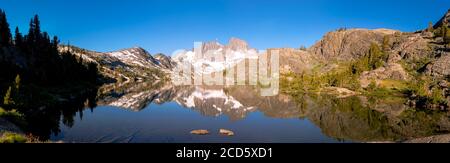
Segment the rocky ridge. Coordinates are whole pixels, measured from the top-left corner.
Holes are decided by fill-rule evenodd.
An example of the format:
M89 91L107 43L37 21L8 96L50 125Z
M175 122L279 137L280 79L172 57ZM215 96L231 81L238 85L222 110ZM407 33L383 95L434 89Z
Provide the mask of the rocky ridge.
M117 51L113 52L100 52L92 51L72 46L61 45L59 48L60 51L65 51L69 50L71 52L75 55L81 57L86 62L92 62L97 64L101 73L106 76L121 82L127 81L146 80L144 79L155 80L159 80L165 77L165 73L170 73L171 69L176 65L171 59L171 58L162 54L158 54L153 56L148 52L142 48L138 47L130 48Z

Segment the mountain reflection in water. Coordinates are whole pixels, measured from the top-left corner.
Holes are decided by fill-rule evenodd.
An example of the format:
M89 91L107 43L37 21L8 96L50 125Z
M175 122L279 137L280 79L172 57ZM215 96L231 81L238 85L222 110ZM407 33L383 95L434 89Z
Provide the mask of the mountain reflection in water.
M82 98L77 103L54 109L49 109L27 116L27 122L36 124L30 126L26 131L45 139L68 142L221 142L254 142L261 143L270 142L296 143L319 142L358 142L381 141L397 141L446 133L450 132L450 123L447 112L426 110L410 108L404 104L407 100L399 97L373 98L358 96L338 99L330 96L311 94L300 94L294 97L282 94L270 97L261 97L255 87L231 87L227 88L213 87L175 87L170 85L146 83L129 83L124 85L111 85L100 88L96 97ZM192 135L188 132L195 129L207 129L211 131L210 135L202 136ZM233 130L236 135L232 137L220 136L217 131L222 128Z

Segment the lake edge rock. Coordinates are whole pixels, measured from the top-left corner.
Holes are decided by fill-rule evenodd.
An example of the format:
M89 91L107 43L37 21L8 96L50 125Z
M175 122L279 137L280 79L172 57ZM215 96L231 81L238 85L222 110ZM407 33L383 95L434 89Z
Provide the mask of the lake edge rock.
M200 129L196 130L192 130L190 133L194 135L208 135L211 133L207 130L203 129Z
M230 130L224 129L220 129L219 132L221 135L230 136L234 136L234 132Z

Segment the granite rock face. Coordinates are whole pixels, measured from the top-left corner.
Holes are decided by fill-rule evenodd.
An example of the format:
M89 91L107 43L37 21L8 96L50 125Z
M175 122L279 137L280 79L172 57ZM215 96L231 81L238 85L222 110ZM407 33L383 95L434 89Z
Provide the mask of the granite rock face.
M160 66L164 69L172 70L176 65L176 64L172 59L170 56L167 56L161 53L159 53L155 55L154 58L159 62Z
M383 40L384 36L393 34L399 31L384 29L369 30L367 29L345 29L327 33L323 38L309 49L309 51L322 60L332 60L345 61L354 60L359 58L365 55L369 49L372 43L376 43L380 44Z
M290 48L275 48L273 49L268 49L268 52L272 54L273 53L278 52L279 56L280 68L280 73L284 74L285 73L293 72L297 73L306 72L310 70L316 65L320 62L309 52L305 50L302 50Z
M414 61L420 60L424 58L428 58L432 57L433 53L433 49L430 46L430 42L432 42L432 40L428 38L424 35L420 33L412 34L405 33L391 37L393 41L392 49L390 52L390 62L397 62L401 60Z
M437 59L426 67L426 73L433 76L444 77L449 77L450 75L450 54L448 53L444 53L446 54L442 56Z
M383 67L376 69L372 71L367 71L362 73L360 78L361 86L364 88L368 87L371 82L374 81L378 83L378 81L383 80L389 79L392 80L406 81L410 79L410 76L404 69L400 64L395 63L391 63Z

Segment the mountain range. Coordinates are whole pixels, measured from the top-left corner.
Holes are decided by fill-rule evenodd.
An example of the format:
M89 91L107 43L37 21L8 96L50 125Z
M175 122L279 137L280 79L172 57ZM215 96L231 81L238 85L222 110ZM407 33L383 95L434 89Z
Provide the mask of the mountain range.
M427 74L438 80L444 79L450 75L450 56L442 37L437 37L433 32L426 29L415 32L404 32L388 29L339 29L328 33L314 45L308 48L270 48L266 50L270 53L278 49L280 56L280 69L282 74L291 73L306 73L310 72L325 73L341 68L338 63L358 60L368 53L372 44L382 45L387 54L387 60L378 68L362 73L359 79L363 87L367 87L371 81L394 80L407 81L416 73ZM177 64L190 63L195 67L202 67L204 71L196 73L208 73L222 71L247 59L258 58L258 52L246 42L237 38L231 38L226 46L216 41L202 43L199 48L204 53L209 52L227 54L223 61L211 61L206 58L196 58L194 53L195 49L181 51L172 57L162 54L157 54L153 56L143 48L137 47L111 52L95 52L72 46L61 46L60 50L70 50L83 57L85 61L97 63L101 68L101 72L117 80L142 80L146 79L159 80L166 78ZM450 10L434 26L434 28L447 26L450 18Z

